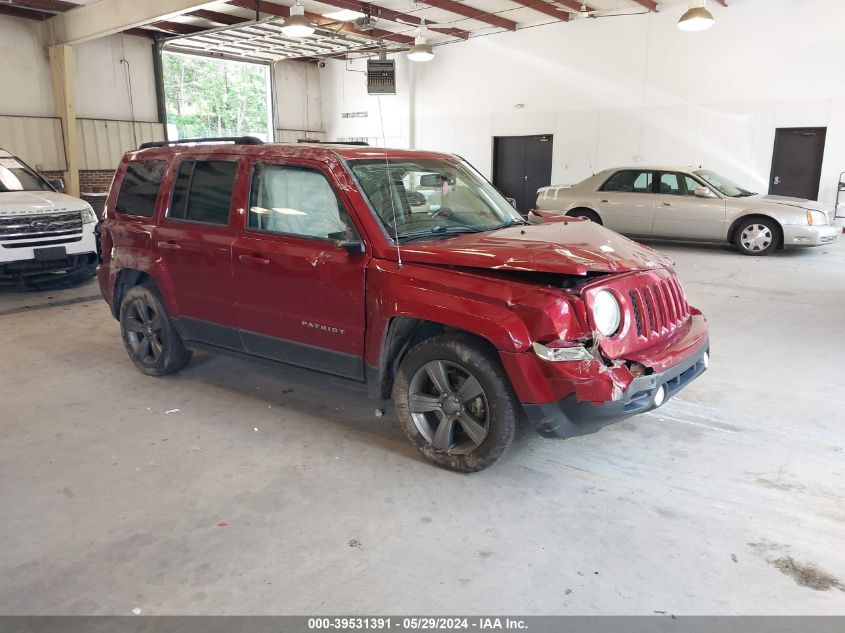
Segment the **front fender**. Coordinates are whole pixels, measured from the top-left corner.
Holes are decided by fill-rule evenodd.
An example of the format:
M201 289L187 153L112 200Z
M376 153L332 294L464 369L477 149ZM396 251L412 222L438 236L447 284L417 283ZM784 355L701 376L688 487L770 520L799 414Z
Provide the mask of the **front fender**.
M127 247L114 248L109 263L109 276L111 281L110 285L114 294L119 291L118 283L121 273L129 271L136 271L150 277L156 285L165 304L168 314L173 317L177 317L181 314L176 297L175 289L165 261L161 256L145 248ZM115 311L119 311L119 306L115 305L115 297L113 293L111 304Z

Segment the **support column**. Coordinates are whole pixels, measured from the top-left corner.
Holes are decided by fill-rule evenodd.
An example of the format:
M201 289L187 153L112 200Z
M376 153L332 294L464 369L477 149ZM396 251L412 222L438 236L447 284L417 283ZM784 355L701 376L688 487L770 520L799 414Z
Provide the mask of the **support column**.
M56 115L62 120L64 146L67 164L67 169L64 174L66 193L73 196L79 197L80 193L79 174L79 151L75 97L75 73L76 67L73 47L69 45L56 45L48 48L51 69L52 83Z

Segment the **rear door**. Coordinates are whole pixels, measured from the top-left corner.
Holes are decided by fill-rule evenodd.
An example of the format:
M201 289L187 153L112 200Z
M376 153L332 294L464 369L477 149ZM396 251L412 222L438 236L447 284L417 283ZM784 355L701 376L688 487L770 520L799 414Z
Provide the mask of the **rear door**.
M714 198L700 198L695 196L695 188L703 186L711 189L691 175L678 172L661 172L659 175L657 201L652 235L656 237L683 238L697 240L720 240L728 232L725 226L726 218L726 204L723 198L714 194Z
M614 174L602 185L597 193L598 201L597 208L605 225L618 232L638 236L647 236L651 234L655 210L655 198L654 191L655 173L650 170L620 170Z
M364 379L363 358L365 326L365 281L368 254L349 252L336 244L340 240L359 240L359 233L346 210L346 202L333 187L329 173L318 162L255 162L251 166L251 183L243 230L235 242L233 260L237 316L244 348L252 354L351 378Z
M208 155L186 157L172 166L172 193L164 215L153 236L155 250L163 260L173 284L179 311L179 331L188 339L233 349L240 349L234 305L232 269L232 247L235 237L233 218L234 187L239 166L238 158Z

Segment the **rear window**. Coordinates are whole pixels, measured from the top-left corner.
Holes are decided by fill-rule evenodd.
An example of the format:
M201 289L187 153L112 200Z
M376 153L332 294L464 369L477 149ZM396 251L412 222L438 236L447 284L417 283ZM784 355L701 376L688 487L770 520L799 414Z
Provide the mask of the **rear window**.
M229 223L230 206L237 166L236 161L184 161L180 166L174 189L168 217L173 219L210 224L225 225Z
M116 212L124 214L145 217L150 217L154 216L156 202L163 176L166 170L167 162L159 160L153 161L138 161L130 162L121 182L116 205Z

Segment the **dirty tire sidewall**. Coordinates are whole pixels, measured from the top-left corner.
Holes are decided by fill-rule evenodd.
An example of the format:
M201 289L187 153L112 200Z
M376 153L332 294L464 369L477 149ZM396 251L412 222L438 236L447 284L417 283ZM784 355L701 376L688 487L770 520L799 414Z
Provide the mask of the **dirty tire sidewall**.
M734 234L734 245L740 253L749 256L765 256L771 254L779 246L780 240L780 229L776 222L770 219L761 217L752 218L743 221L737 228ZM765 249L758 251L747 250L742 244L741 237L744 230L748 227L756 224L763 225L769 229L773 237L771 244Z
M439 465L460 472L475 472L485 469L497 461L515 441L523 417L522 408L515 395L495 349L488 343L470 335L462 334L443 334L424 341L411 350L403 360L395 378L393 388L393 397L401 426L412 443L429 459ZM487 436L478 448L467 454L450 454L434 448L419 431L411 415L409 404L410 381L419 368L433 360L450 361L464 367L477 378L485 393L489 410L489 427Z
M155 287L147 284L133 286L126 293L121 302L119 320L121 328L122 339L128 355L140 372L152 376L162 376L178 372L190 363L192 352L186 349L182 340L175 328ZM161 336L163 349L161 356L155 364L151 365L144 364L141 359L132 348L125 325L128 315L128 307L134 300L140 298L155 309L162 321L162 332Z

